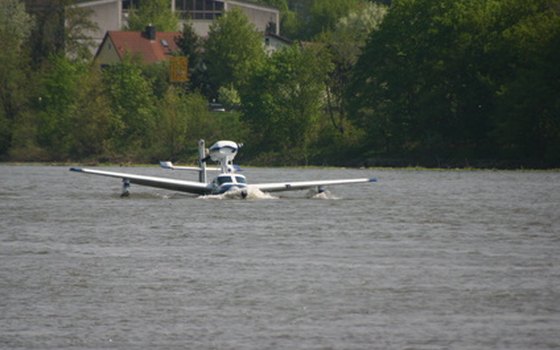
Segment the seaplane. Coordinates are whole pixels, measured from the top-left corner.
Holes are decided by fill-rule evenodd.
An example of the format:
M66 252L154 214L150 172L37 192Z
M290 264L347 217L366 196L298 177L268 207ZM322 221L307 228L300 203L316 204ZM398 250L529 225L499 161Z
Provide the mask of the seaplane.
M257 184L248 184L245 176L239 173L239 167L232 162L242 145L232 141L222 140L214 143L207 151L204 140L198 140L199 163L197 167L177 166L169 161L161 161L160 166L165 169L172 170L198 171L199 177L198 181L192 181L161 177L149 176L76 167L71 167L70 171L87 174L118 178L122 179L122 188L121 197L129 196L131 184L146 186L163 189L194 194L200 196L230 194L237 195L242 198L247 198L249 192L257 190L264 193L273 192L313 189L318 193L323 193L326 186L375 182L376 178L361 178L307 181L263 183ZM221 172L211 182L207 182L207 171L217 171ZM208 167L207 162L211 160L218 163L220 167Z

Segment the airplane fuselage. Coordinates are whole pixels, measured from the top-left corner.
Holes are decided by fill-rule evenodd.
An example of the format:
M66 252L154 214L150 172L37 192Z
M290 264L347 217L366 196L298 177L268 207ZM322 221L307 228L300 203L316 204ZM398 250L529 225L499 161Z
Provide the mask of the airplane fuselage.
M245 190L247 187L247 182L245 176L239 174L231 173L223 173L216 177L211 183L212 187L212 194L222 194L228 191L233 190Z

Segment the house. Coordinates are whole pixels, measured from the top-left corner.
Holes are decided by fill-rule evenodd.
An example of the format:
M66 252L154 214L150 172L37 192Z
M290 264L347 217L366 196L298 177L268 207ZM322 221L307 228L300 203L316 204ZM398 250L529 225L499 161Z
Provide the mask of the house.
M126 55L139 58L143 63L148 64L156 63L162 61L169 60L173 53L180 50L174 40L182 34L179 32L157 32L155 27L149 25L144 32L120 31L108 31L105 36L95 56L94 62L102 66L122 62Z
M285 47L292 45L292 40L286 38L279 35L272 33L268 32L264 34L264 46L265 52L269 55L278 50Z

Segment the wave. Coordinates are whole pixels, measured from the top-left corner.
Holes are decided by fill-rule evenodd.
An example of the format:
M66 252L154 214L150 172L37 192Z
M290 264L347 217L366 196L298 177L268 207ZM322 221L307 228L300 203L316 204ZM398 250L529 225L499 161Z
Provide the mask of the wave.
M230 190L222 194L212 195L206 195L198 197L199 199L214 200L242 199L251 200L266 200L277 199L279 198L268 193L260 191L259 189L249 187L249 188L242 190L241 189L235 190ZM243 196L243 191L246 191L246 197Z

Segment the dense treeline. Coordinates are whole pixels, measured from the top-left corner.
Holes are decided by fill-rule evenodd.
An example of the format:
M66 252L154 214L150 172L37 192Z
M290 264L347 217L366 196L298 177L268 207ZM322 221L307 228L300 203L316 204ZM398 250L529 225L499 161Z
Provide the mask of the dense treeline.
M560 161L560 0L399 0L391 1L342 0L316 1L261 0L280 9L282 34L298 40L294 45L267 57L262 49L262 38L239 10L229 12L212 25L207 40L200 39L187 24L178 43L190 62L189 81L184 84L170 84L167 64L145 66L130 56L122 63L100 70L88 55L88 42L79 34L92 26L85 11L75 10L65 12L67 26L63 44L49 36L61 16L28 14L20 0L0 0L0 37L6 48L0 54L0 159L19 161L75 161L152 162L162 159L193 162L197 139L230 139L245 143L244 161L273 164L365 164L373 165L506 166L559 167ZM132 14L131 26L141 27L143 22L158 23L164 27L176 23L170 14L158 16L165 1L155 0ZM207 102L216 100L226 107L227 112L211 111Z
M355 124L367 131L369 145L373 154L399 155L431 162L467 159L496 159L518 162L534 166L560 163L560 71L557 63L560 59L560 2L545 0L520 1L512 0L438 1L416 0L395 2L379 31L372 34L355 68L351 88L347 90L351 111L350 115Z

